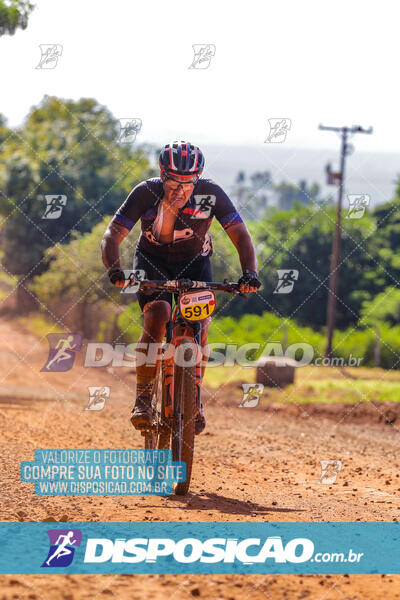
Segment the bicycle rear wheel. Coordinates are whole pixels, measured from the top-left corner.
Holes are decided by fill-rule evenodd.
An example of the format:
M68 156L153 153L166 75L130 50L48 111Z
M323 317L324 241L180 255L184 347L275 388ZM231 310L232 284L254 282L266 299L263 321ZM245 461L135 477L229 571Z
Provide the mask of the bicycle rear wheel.
M172 461L182 461L186 463L186 481L182 482L178 482L175 488L175 493L179 495L185 495L189 489L191 477L194 452L196 405L196 366L180 366L189 363L192 363L196 350L193 339L188 338L183 340L176 350L176 357L174 375L174 410L172 432Z

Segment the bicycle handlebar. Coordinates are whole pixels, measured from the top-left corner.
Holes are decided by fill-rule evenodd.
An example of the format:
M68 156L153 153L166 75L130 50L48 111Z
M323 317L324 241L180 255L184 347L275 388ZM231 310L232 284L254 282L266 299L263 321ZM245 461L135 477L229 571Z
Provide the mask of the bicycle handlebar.
M179 279L177 280L169 280L165 281L161 280L143 280L139 282L139 290L145 290L164 291L172 293L187 291L193 289L204 288L236 294L240 295L246 298L248 297L241 292L237 283L228 281L220 282L194 281L190 279Z

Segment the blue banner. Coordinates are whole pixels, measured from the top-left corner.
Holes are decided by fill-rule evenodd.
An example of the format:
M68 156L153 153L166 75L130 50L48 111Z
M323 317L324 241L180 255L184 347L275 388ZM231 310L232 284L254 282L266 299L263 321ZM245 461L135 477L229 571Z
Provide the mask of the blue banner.
M35 483L35 495L56 496L99 495L103 496L118 495L172 495L174 482L186 480L186 464L182 462L173 462L171 450L143 449L36 449L35 460L21 462L20 469L21 481Z
M265 573L286 574L361 574L400 573L400 529L398 523L164 523L87 523L83 522L55 523L50 529L48 523L1 523L0 574L172 574L261 574Z

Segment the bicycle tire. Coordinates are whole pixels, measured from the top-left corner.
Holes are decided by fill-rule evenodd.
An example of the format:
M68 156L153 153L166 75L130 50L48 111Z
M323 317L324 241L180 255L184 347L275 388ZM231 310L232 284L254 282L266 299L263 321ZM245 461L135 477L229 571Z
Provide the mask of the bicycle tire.
M180 495L186 495L190 486L194 452L196 405L196 366L180 366L176 360L174 372L174 412L172 430L172 461L182 461L186 463L186 480L183 482L178 482L175 487L175 494ZM190 360L195 351L193 347L193 339L188 338L182 340L176 352L184 352L184 356L185 362Z

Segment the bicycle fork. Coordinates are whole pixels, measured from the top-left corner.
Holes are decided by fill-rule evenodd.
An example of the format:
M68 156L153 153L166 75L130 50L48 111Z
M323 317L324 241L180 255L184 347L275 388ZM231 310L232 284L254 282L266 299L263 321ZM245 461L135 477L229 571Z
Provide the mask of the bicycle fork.
M175 398L181 399L181 394L177 393L176 385L180 385L180 381L177 381L175 369L175 360L177 349L183 340L192 339L195 347L195 357L196 397L196 407L200 410L201 376L201 355L200 347L201 323L192 324L183 331L183 335L173 335L173 323L169 322L167 325L167 345L163 348L162 361L163 402L164 412L162 416L162 423L171 431L173 419L176 423L179 433L176 442L178 445L178 455L181 456L182 431L184 414L182 407L175 405ZM167 350L168 347L171 351L170 344L173 344L173 352Z

